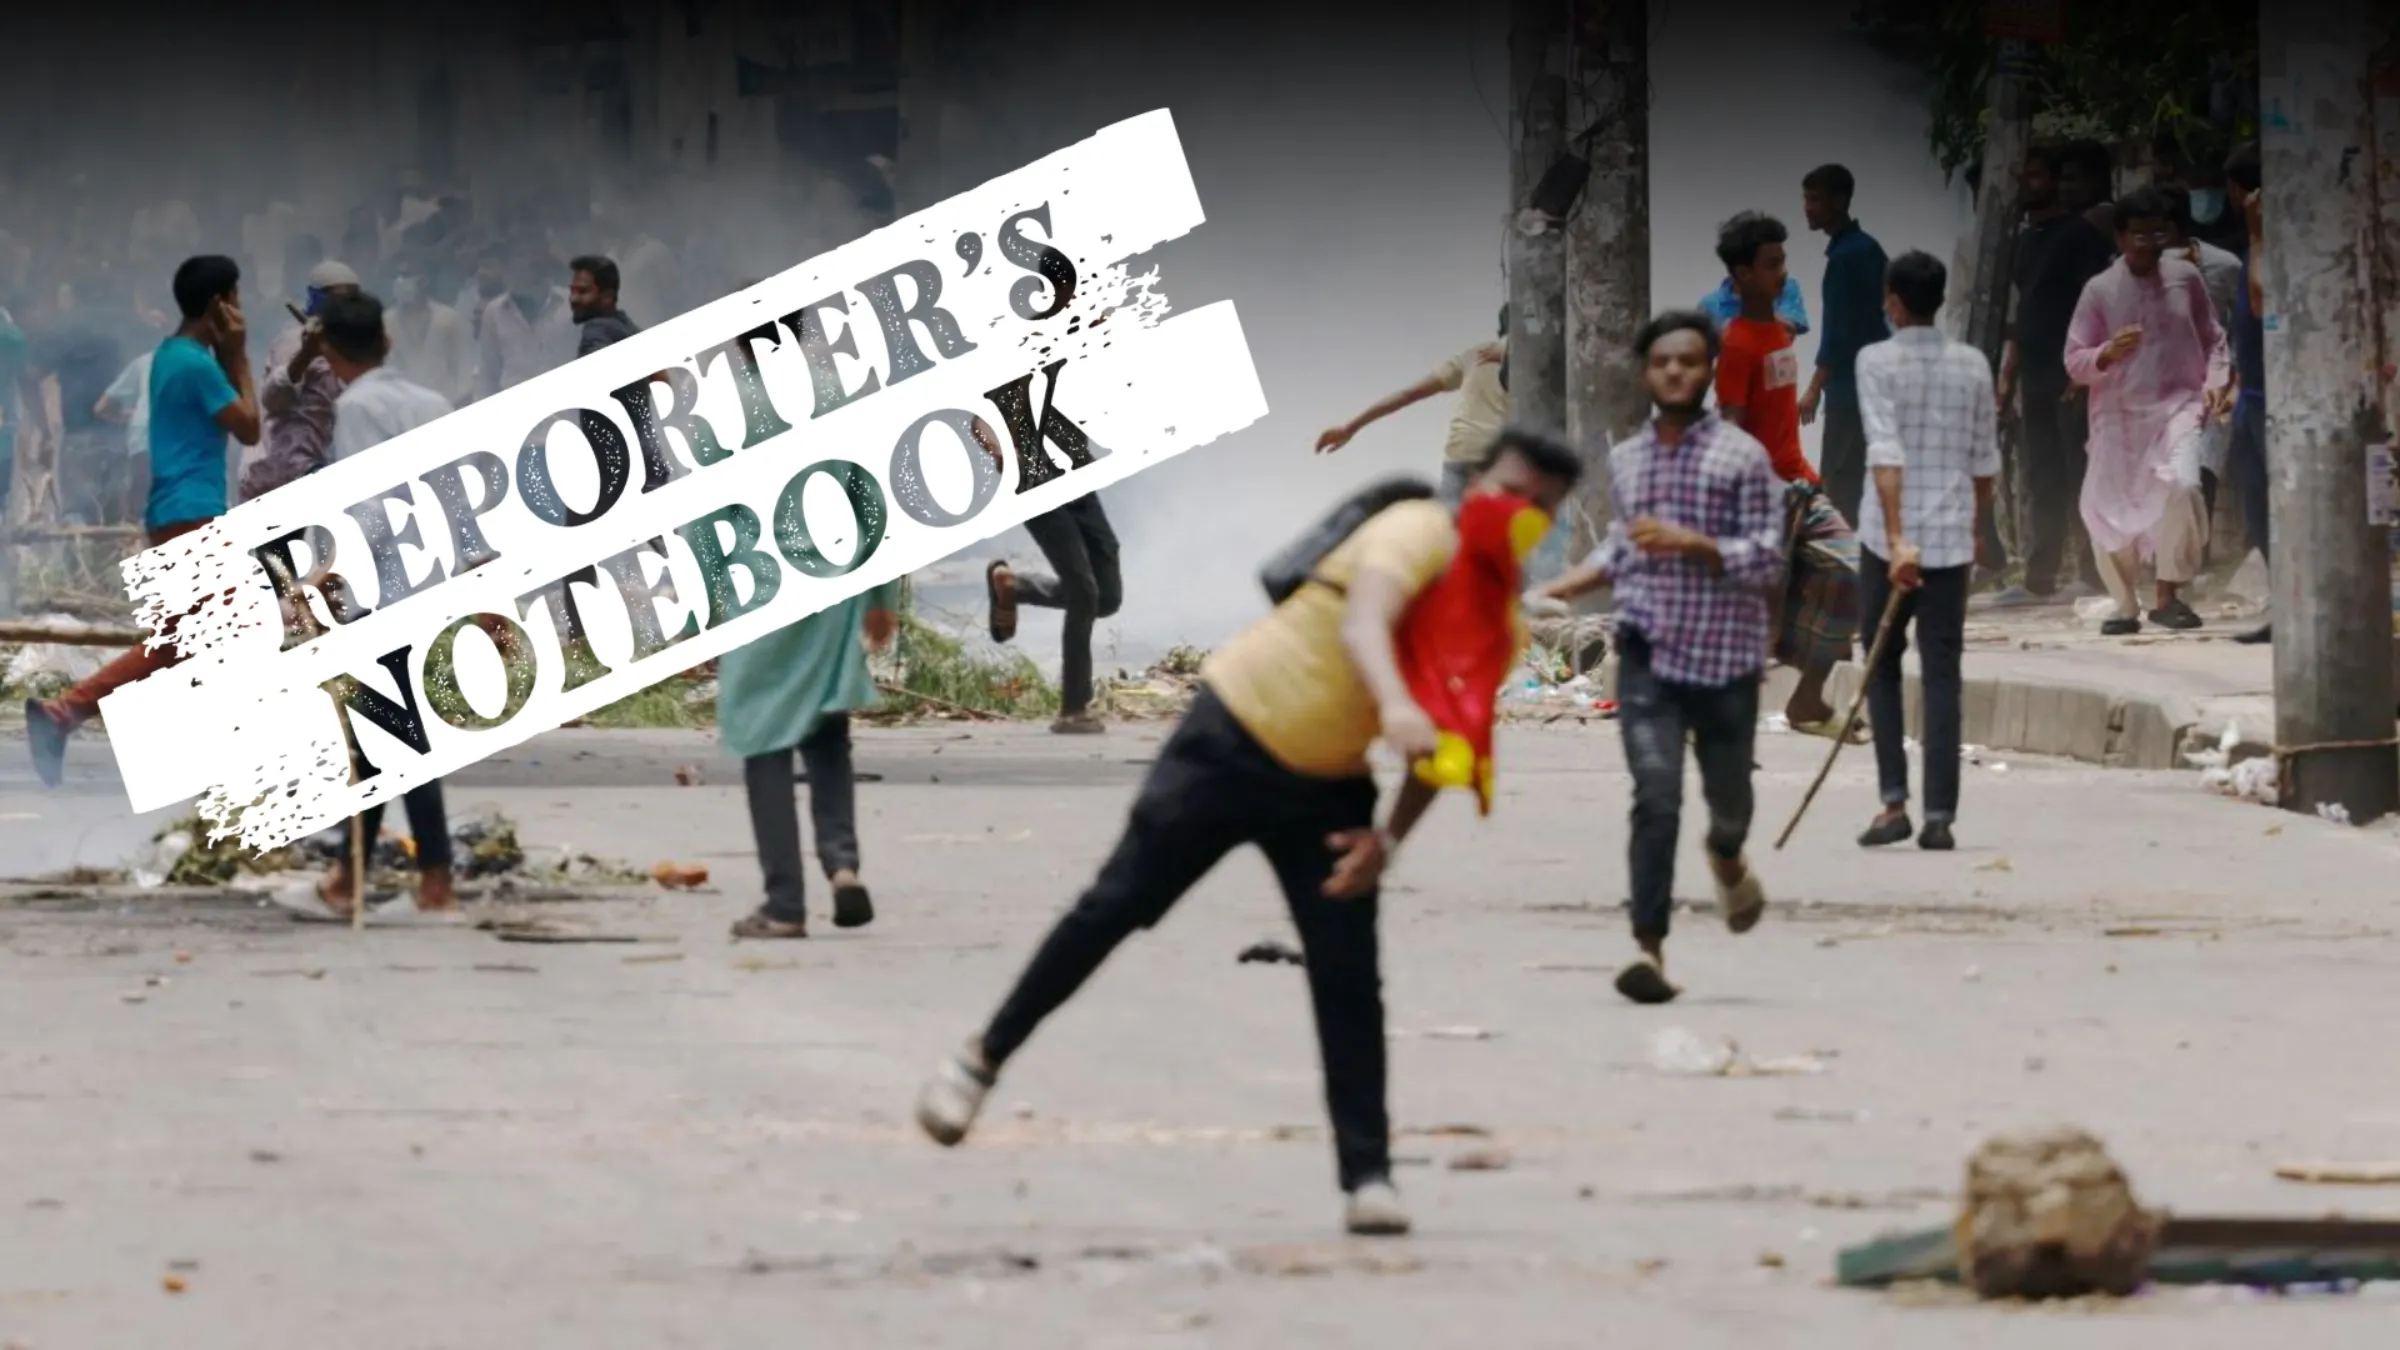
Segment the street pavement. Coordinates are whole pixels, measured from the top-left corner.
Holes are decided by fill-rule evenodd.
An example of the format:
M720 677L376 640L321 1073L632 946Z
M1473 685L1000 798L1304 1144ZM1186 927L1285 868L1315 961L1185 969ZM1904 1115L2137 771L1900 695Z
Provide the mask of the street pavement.
M1686 999L1645 1010L1618 1001L1627 778L1609 725L1509 728L1493 816L1447 800L1409 847L1383 902L1396 1145L1418 1235L1395 1243L1343 1241L1301 971L1235 961L1251 941L1290 936L1263 862L1238 856L1113 962L1022 1053L964 1148L937 1150L908 1119L921 1076L983 1017L1107 849L1163 725L1117 725L1105 739L1055 738L1031 727L948 724L860 732L863 834L877 924L789 944L732 946L723 933L757 890L736 767L702 734L557 731L458 776L451 805L513 816L530 848L707 864L712 890L530 908L650 942L528 946L469 931L365 931L296 925L245 902L39 901L0 910L0 1346L660 1347L1854 1346L2389 1346L2400 1306L2376 1297L2273 1300L2196 1292L2035 1312L1828 1288L1836 1249L1886 1230L1946 1223L1968 1151L1997 1130L2066 1120L2101 1134L2147 1201L2186 1212L2394 1214L2383 1193L2278 1183L2277 1162L2400 1158L2400 1092L2371 1039L2400 1013L2392 906L2400 832L2343 827L2208 795L2196 776L2002 758L1968 768L1958 853L1862 855L1849 840L1874 807L1867 752L1849 751L1787 852L1770 848L1827 745L1763 736L1756 856L1776 908L1738 940L1703 912L1681 917L1670 957ZM99 745L78 745L66 790L35 788L16 742L0 741L0 875L116 860L140 843ZM1653 1038L1670 1029L1735 1040L1754 1059L1817 1055L1816 1075L1683 1078L1653 1064ZM1681 892L1702 898L1695 789ZM1500 1170L1451 1170L1459 1154L1498 1149Z

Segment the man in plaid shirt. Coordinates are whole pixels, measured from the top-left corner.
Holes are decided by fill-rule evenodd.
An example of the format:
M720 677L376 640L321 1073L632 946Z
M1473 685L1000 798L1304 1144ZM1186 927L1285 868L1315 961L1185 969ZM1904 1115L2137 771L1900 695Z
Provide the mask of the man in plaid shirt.
M1895 336L1863 349L1857 367L1873 492L1860 521L1864 614L1880 617L1895 592L1900 604L1880 662L1868 675L1868 700L1884 810L1859 838L1866 848L1898 843L1911 837L1902 674L1906 627L1913 621L1922 670L1922 723L1927 822L1917 840L1924 850L1950 850L1960 782L1963 629L1980 522L1989 515L2000 462L1993 374L1981 352L1946 337L1934 324L1945 298L1946 268L1930 255L1912 250L1889 265L1885 305Z
M1753 811L1753 753L1762 673L1767 661L1774 598L1785 577L1783 487L1759 441L1704 408L1719 347L1714 325L1700 313L1678 311L1653 318L1634 342L1656 411L1647 428L1614 450L1610 466L1614 509L1609 533L1587 562L1535 593L1562 600L1614 581L1621 733L1634 784L1630 857L1633 935L1641 954L1615 982L1620 993L1638 1003L1664 1003L1681 991L1666 979L1663 946L1668 934L1687 735L1695 747L1710 817L1706 843L1720 909L1734 933L1749 932L1762 915L1767 897L1743 854Z

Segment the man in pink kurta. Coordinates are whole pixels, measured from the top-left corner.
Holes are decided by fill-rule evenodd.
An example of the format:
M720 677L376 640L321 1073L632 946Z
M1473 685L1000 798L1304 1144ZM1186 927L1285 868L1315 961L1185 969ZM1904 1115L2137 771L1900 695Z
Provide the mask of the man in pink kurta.
M2143 624L2136 589L2144 562L2155 567L2156 603L2149 621L2174 629L2198 628L2203 621L2178 593L2200 570L2209 525L2200 487L2201 431L2209 420L2223 415L2221 391L2229 361L2226 339L2198 267L2165 251L2175 238L2172 202L2146 187L2116 203L2119 261L2087 284L2071 321L2064 354L2068 375L2090 391L2089 465L2080 500L2081 513L2116 611L2101 630L2113 636L2139 632Z

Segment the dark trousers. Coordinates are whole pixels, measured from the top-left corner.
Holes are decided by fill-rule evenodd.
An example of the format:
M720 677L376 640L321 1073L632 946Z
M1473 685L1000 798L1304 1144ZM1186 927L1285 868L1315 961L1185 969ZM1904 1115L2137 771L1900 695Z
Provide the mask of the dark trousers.
M1962 714L1961 658L1971 566L1925 569L1921 587L1903 597L1882 660L1868 675L1867 691L1881 795L1886 807L1904 807L1909 800L1902 662L1912 624L1919 651L1926 821L1953 821L1959 797ZM1861 549L1862 614L1873 615L1878 624L1892 591L1887 560Z
M1228 853L1246 843L1260 847L1277 877L1301 940L1315 1018L1341 1183L1345 1192L1388 1174L1390 1163L1386 1087L1386 1046L1380 984L1376 895L1331 900L1320 892L1335 860L1328 836L1372 825L1377 792L1373 778L1317 779L1296 774L1276 763L1205 687L1163 747L1133 806L1125 832L1092 885L1052 930L984 1033L981 1049L995 1070L1135 931L1153 926Z
M2265 407L2263 397L2245 396L2237 399L2231 415L2231 434L2227 457L2227 473L2240 500L2249 539L2264 559L2271 561L2269 542L2269 493L2265 453Z
M1021 604L1065 611L1061 683L1062 713L1072 715L1086 711L1093 697L1092 631L1096 620L1116 614L1123 598L1118 541L1095 493L1028 520L1025 527L1054 570L1052 574L1027 574L1016 577L1015 594Z
M2044 596L2056 592L2080 516L2080 497L2087 469L2088 405L2084 396L2067 397L2065 388L2028 385L2021 391L2023 514L2020 538L2025 542L2025 589ZM2087 550L2074 550L2078 570L2087 584L2098 586L2097 568Z
M1651 669L1651 642L1637 629L1619 628L1618 712L1624 751L1634 782L1629 859L1633 930L1637 941L1663 940L1669 932L1684 783L1684 755L1687 736L1694 746L1710 820L1705 844L1714 857L1728 860L1740 856L1747 839L1754 807L1752 771L1760 682L1757 674L1716 686L1682 684L1658 678Z
M1820 447L1820 474L1824 491L1845 520L1854 524L1859 518L1867 478L1866 437L1856 390L1845 392L1827 391L1822 396L1824 422Z
M789 923L805 923L802 844L792 748L747 757L744 762L746 796L765 885L765 912L772 918ZM808 795L819 860L827 876L860 867L849 717L845 712L827 715L796 751L810 783Z
M420 784L403 795L402 804L416 848L415 865L419 874L435 868L449 868L453 862L452 845L441 781L437 779ZM378 803L360 814L360 826L371 860L375 841L379 837L387 803Z

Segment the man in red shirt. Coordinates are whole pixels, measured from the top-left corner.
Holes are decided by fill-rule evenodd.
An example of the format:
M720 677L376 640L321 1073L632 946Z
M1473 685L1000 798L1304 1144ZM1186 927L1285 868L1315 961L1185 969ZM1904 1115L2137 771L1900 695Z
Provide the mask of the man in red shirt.
M1821 479L1804 454L1800 428L1800 365L1792 332L1776 317L1775 304L1787 281L1786 227L1772 216L1746 211L1721 226L1717 250L1741 304L1740 313L1726 325L1714 384L1721 418L1749 433L1765 447L1777 475L1788 483L1818 489ZM1848 650L1850 634L1839 624L1817 625L1816 640L1805 640L1788 605L1776 655L1801 670L1801 680L1786 705L1786 717L1794 730L1828 737L1840 734L1835 713L1823 690L1834 666ZM1802 508L1809 533L1833 532L1835 544L1848 542L1848 526L1819 499ZM1798 597L1804 590L1797 578L1789 590Z

